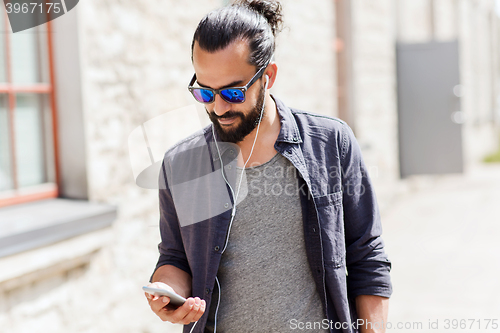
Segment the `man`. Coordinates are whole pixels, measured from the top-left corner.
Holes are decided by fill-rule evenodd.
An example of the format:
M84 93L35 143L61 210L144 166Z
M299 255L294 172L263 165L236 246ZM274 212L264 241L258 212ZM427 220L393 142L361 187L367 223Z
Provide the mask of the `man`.
M176 145L166 153L160 177L160 257L150 286L169 289L188 299L177 309L168 306L169 298L147 295L151 308L162 320L186 325L183 332L288 332L295 329L304 329L315 332L383 332L388 310L388 298L392 292L389 274L391 265L383 249L380 218L375 196L353 133L345 123L337 119L291 109L269 93L276 80L277 66L272 60L275 36L281 25L281 6L275 1L256 0L243 2L213 11L201 20L193 38L192 57L195 74L189 88L196 100L204 103L212 125ZM228 158L233 151L231 144L240 151L234 159ZM222 204L226 195L231 202Z

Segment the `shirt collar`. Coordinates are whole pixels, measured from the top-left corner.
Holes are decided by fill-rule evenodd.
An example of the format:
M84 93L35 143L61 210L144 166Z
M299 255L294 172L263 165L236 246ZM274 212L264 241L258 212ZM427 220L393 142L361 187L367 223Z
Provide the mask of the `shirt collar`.
M301 143L302 139L295 119L290 110L282 101L272 95L271 96L276 104L277 109L279 114L281 127L280 132L276 141L279 142L284 142L296 144Z

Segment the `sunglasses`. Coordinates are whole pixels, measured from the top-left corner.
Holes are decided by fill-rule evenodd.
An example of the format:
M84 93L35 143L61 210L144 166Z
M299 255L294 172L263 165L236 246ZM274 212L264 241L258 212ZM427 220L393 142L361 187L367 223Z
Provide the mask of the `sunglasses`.
M264 71L267 67L267 65L261 67L248 83L245 86L219 89L204 88L196 87L192 87L196 80L196 72L194 75L188 87L188 89L192 94L197 101L201 103L209 104L214 102L216 94L219 94L223 100L229 103L236 104L245 102L245 95L247 90L263 75Z

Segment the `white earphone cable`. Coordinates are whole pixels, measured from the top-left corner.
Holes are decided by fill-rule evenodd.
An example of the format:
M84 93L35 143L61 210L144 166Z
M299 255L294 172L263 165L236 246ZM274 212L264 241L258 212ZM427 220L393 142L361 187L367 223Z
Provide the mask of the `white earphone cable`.
M238 185L236 196L230 184L226 178L224 172L224 168L220 151L215 136L213 124L212 125L212 131L219 158L221 165L221 173L224 180L229 187L233 198L233 208L231 214L231 218L226 237L225 243L223 248L221 252L221 256L225 251L227 246L232 225L236 211L237 201L238 196L240 191L242 179L244 175L245 168L251 157L255 146L259 131L260 126L264 111L265 105L265 99L264 99L260 114L260 116L255 136L249 156L244 164ZM216 281L218 289L218 300L215 312L214 327L214 333L216 333L217 320L217 316L220 303L221 291L221 286L216 275ZM267 90L269 79L267 75L266 76L265 92Z
M244 175L244 171L253 153L256 142L258 135L260 126L264 111L265 105L265 99L264 99L260 114L259 120L257 128L256 133L249 156L244 164L242 172L239 181L236 194L235 196L234 191L224 175L223 164L219 148L214 134L213 132L214 138L214 142L215 142L221 164L221 171L223 178L230 189L232 194L233 200L233 209L231 215L231 219L226 237L225 243L223 248L221 252L221 256L225 252L228 242L230 232L236 211L237 201L241 187L241 183ZM266 76L265 90L267 90L268 82L268 77ZM212 131L214 131L214 128L212 124Z
M199 322L197 320L192 327L190 331L190 333L192 333L194 329L195 328L197 323Z

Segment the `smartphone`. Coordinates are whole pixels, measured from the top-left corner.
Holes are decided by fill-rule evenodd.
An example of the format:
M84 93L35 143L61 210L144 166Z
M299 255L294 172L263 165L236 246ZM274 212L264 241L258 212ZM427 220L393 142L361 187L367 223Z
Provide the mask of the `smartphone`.
M169 297L170 299L169 306L170 304L177 307L178 307L183 305L186 300L186 299L179 295L166 289L155 288L151 287L143 286L142 289L146 292L152 295L165 296Z

